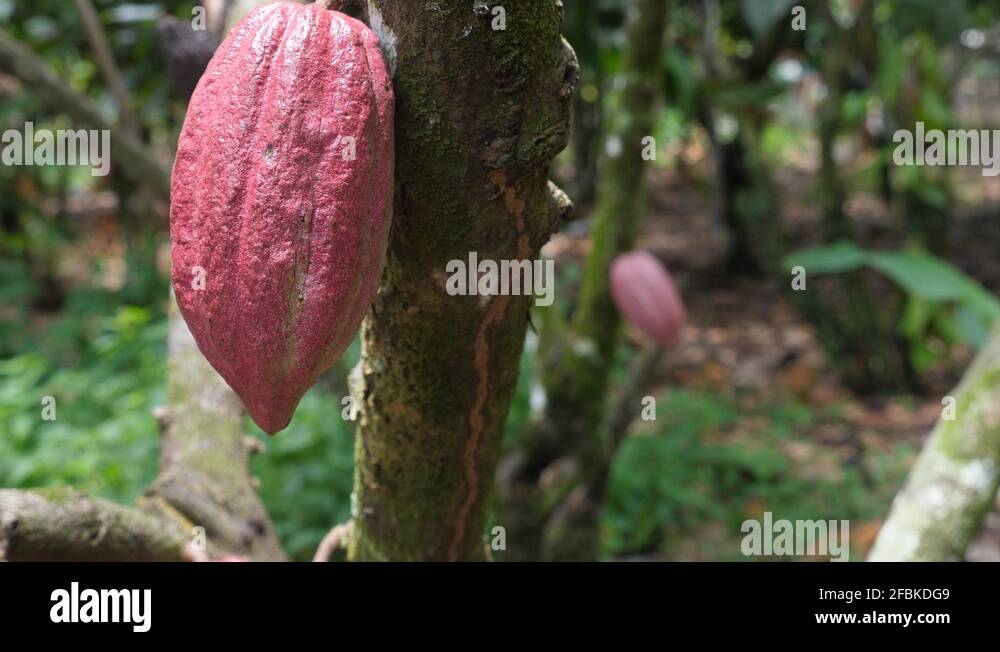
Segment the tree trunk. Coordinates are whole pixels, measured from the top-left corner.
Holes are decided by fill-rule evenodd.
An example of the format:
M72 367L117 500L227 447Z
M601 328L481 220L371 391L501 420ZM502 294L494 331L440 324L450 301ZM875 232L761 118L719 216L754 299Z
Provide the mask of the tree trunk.
M493 6L457 0L440 0L432 4L402 0L370 0L366 17L385 49L396 92L396 188L393 225L382 286L362 328L363 356L352 377L352 392L359 409L352 536L348 556L354 560L467 560L484 558L483 536L487 505L504 424L517 377L531 296L451 296L446 292L447 262L477 252L479 260L533 260L558 224L566 204L546 179L550 161L567 143L571 97L576 77L576 57L559 34L561 7L553 0Z
M605 80L604 65L601 59L601 49L596 37L600 27L597 14L597 4L591 0L572 0L567 6L567 36L572 43L578 57L580 66L580 90L573 96L572 149L575 170L571 195L578 206L590 206L593 201L596 187L598 151L602 122L602 92Z
M967 547L975 536L986 513L993 505L1000 483L1000 331L996 331L953 393L954 419L942 418L935 428L912 469L906 485L896 498L868 559L874 561L957 561L963 559Z
M775 198L777 194L771 179L770 171L759 155L761 135L764 127L762 118L743 118L738 120L738 132L724 143L715 129L715 112L706 100L700 108L700 120L712 142L717 182L719 220L726 228L729 239L726 258L725 275L773 276L784 273L781 263L785 251L780 208Z
M610 296L608 273L613 258L632 247L644 209L643 179L646 163L643 159L644 138L652 133L659 87L660 65L668 4L660 0L638 0L631 6L626 25L628 43L620 75L624 82L611 101L616 110L608 114L608 134L602 154L591 241L578 307L568 333L556 337L561 349L555 359L555 368L546 372L547 405L544 420L529 427L505 461L500 475L503 524L516 532L508 537L518 545L507 557L511 559L595 559L599 553L597 525L610 458L602 439L609 374L618 345L621 320Z

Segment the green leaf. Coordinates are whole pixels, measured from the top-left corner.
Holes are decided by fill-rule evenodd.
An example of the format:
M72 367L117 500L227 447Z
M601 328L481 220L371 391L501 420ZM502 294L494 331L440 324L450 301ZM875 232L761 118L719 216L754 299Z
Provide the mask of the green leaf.
M867 256L868 264L891 279L906 291L909 295L921 297L934 301L951 301L969 306L973 309L992 317L1000 316L1000 302L969 277L953 266L930 254L916 250L893 252L868 252Z
M906 291L909 295L921 297L934 301L950 301L959 300L967 289L968 279L958 270L937 258L926 253L914 251L904 252L868 252L867 257L868 264L892 280Z
M785 257L785 264L788 269L798 266L803 267L807 273L820 275L852 271L861 267L866 264L867 252L851 242L845 241L839 241L834 244L802 250Z
M849 272L866 265L891 280L905 292L909 300L900 325L901 332L911 341L922 338L932 322L947 333L941 333L949 338L961 336L965 341L977 348L985 341L991 323L1000 316L1000 301L971 278L947 262L921 250L887 251L867 251L850 242L841 241L834 244L796 252L786 257L784 262L788 269L801 265L810 274L818 275ZM947 306L957 306L959 311L953 320L943 311Z

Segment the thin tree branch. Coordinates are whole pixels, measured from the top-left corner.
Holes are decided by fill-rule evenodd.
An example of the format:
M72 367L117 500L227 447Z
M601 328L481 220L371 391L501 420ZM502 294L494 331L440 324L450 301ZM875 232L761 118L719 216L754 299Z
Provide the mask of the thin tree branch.
M327 562L336 550L347 547L353 526L353 521L348 521L334 527L324 538L318 547L312 562Z
M639 399L649 385L661 359L664 351L664 347L658 346L652 349L642 352L627 383L622 392L620 399L611 410L610 433L611 438L608 454L608 466L616 453L637 413L637 403L642 403Z
M137 183L149 185L162 199L169 199L170 176L168 167L154 156L146 145L122 129L117 128L99 112L90 99L73 89L59 77L36 55L27 48L14 40L4 31L0 29L0 70L16 77L23 83L53 110L65 113L82 127L99 130L108 130L112 132L111 157L122 173Z
M139 137L139 131L138 124L131 110L131 103L119 70L112 53L104 30L98 15L90 0L74 0L84 25L90 45L105 80L117 106L120 124L133 136Z

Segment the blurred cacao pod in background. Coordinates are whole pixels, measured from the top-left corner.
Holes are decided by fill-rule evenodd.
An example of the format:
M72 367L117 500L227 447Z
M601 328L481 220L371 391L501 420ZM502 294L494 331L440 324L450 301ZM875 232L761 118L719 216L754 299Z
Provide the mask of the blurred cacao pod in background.
M371 302L379 282L391 216L393 176L393 93L377 38L362 22L320 6L279 3L256 8L232 30L215 54L193 94L181 134L171 183L172 282L180 309L202 353L242 399L255 423L271 435L287 425L302 395L348 347Z
M669 273L656 257L645 251L631 251L617 257L612 263L610 273L611 296L623 318L662 346L671 346L677 342L685 322L685 311L682 299Z

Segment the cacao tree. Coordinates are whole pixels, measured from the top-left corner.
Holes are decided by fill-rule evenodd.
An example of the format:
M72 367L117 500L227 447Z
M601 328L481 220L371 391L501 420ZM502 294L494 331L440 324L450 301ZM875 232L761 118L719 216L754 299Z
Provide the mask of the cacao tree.
M433 12L413 2L370 2L358 12L377 32L397 96L394 220L380 292L364 325L364 355L356 373L355 396L360 411L355 515L350 555L355 559L481 559L481 536L502 427L512 394L531 296L497 297L484 305L476 298L448 296L439 280L448 261L474 252L497 259L531 260L571 208L566 196L547 181L548 161L566 145L577 64L571 48L560 38L561 3L549 1L493 10L459 1L437 2ZM250 450L239 428L239 402L194 350L184 324L177 321L171 343L171 402L162 415L165 435L161 475L134 519L115 518L141 548L147 542L162 559L182 554L187 525L208 523L213 554L245 554L260 559L281 557L265 514L260 512L245 465ZM57 106L69 105L81 123L109 127L102 116L15 43L5 38L0 43L0 67L21 77ZM2 531L8 558L24 556L25 541L47 521L60 522L59 504L5 491L1 512L18 530ZM164 180L163 166L141 146L117 148L124 172ZM363 129L372 162L392 169L392 146L374 136ZM69 516L122 509L84 498L75 499ZM355 232L378 249L379 231L357 223ZM182 268L187 235L204 240L206 233L179 228ZM290 175L311 164L289 158ZM365 263L366 273L379 272L377 258ZM268 326L236 318L231 326ZM361 110L365 106L329 107L328 111ZM186 175L185 149L178 169ZM378 214L378 192L369 198ZM202 330L203 348L212 337ZM188 175L197 192L199 179ZM349 74L372 74L352 68ZM265 416L265 425L280 425Z
M353 559L455 560L484 558L483 530L504 423L516 381L531 296L498 296L481 303L479 297L449 296L444 287L446 263L477 251L480 259L531 260L567 214L568 200L546 179L550 160L566 145L577 64L572 50L560 36L561 3L545 1L507 5L503 27L484 3L479 11L460 0L440 0L432 12L418 2L369 2L366 16L383 43L394 77L397 108L394 219L381 287L362 328L362 358L353 375L352 395L360 410L356 449L354 524L349 556ZM467 34L462 38L441 38L442 34Z
M173 307L171 311L168 348L167 403L156 415L162 435L159 473L136 507L121 506L72 489L0 490L0 560L126 561L171 561L234 557L276 561L286 559L247 466L251 455L261 450L258 442L244 433L242 403L199 351L187 327ZM38 57L0 31L0 68L18 78L54 109L67 112L82 126L97 129L115 129L92 103L52 72ZM117 171L167 197L169 169L128 130L115 131L114 163Z
M505 457L498 476L498 516L519 546L510 552L510 559L597 559L599 550L597 526L607 474L615 451L604 442L605 403L611 366L618 346L621 319L614 306L610 288L609 272L613 259L632 247L643 212L644 139L652 133L655 113L668 4L660 0L638 0L630 5L626 21L627 44L616 93L609 99L617 110L608 113L608 126L598 170L599 176L591 234L593 247L587 259L579 300L570 323L563 325L551 315L543 328L555 329L540 336L553 347L540 352L547 405L543 416L519 435L516 445ZM540 481L545 473L561 476L553 484Z

